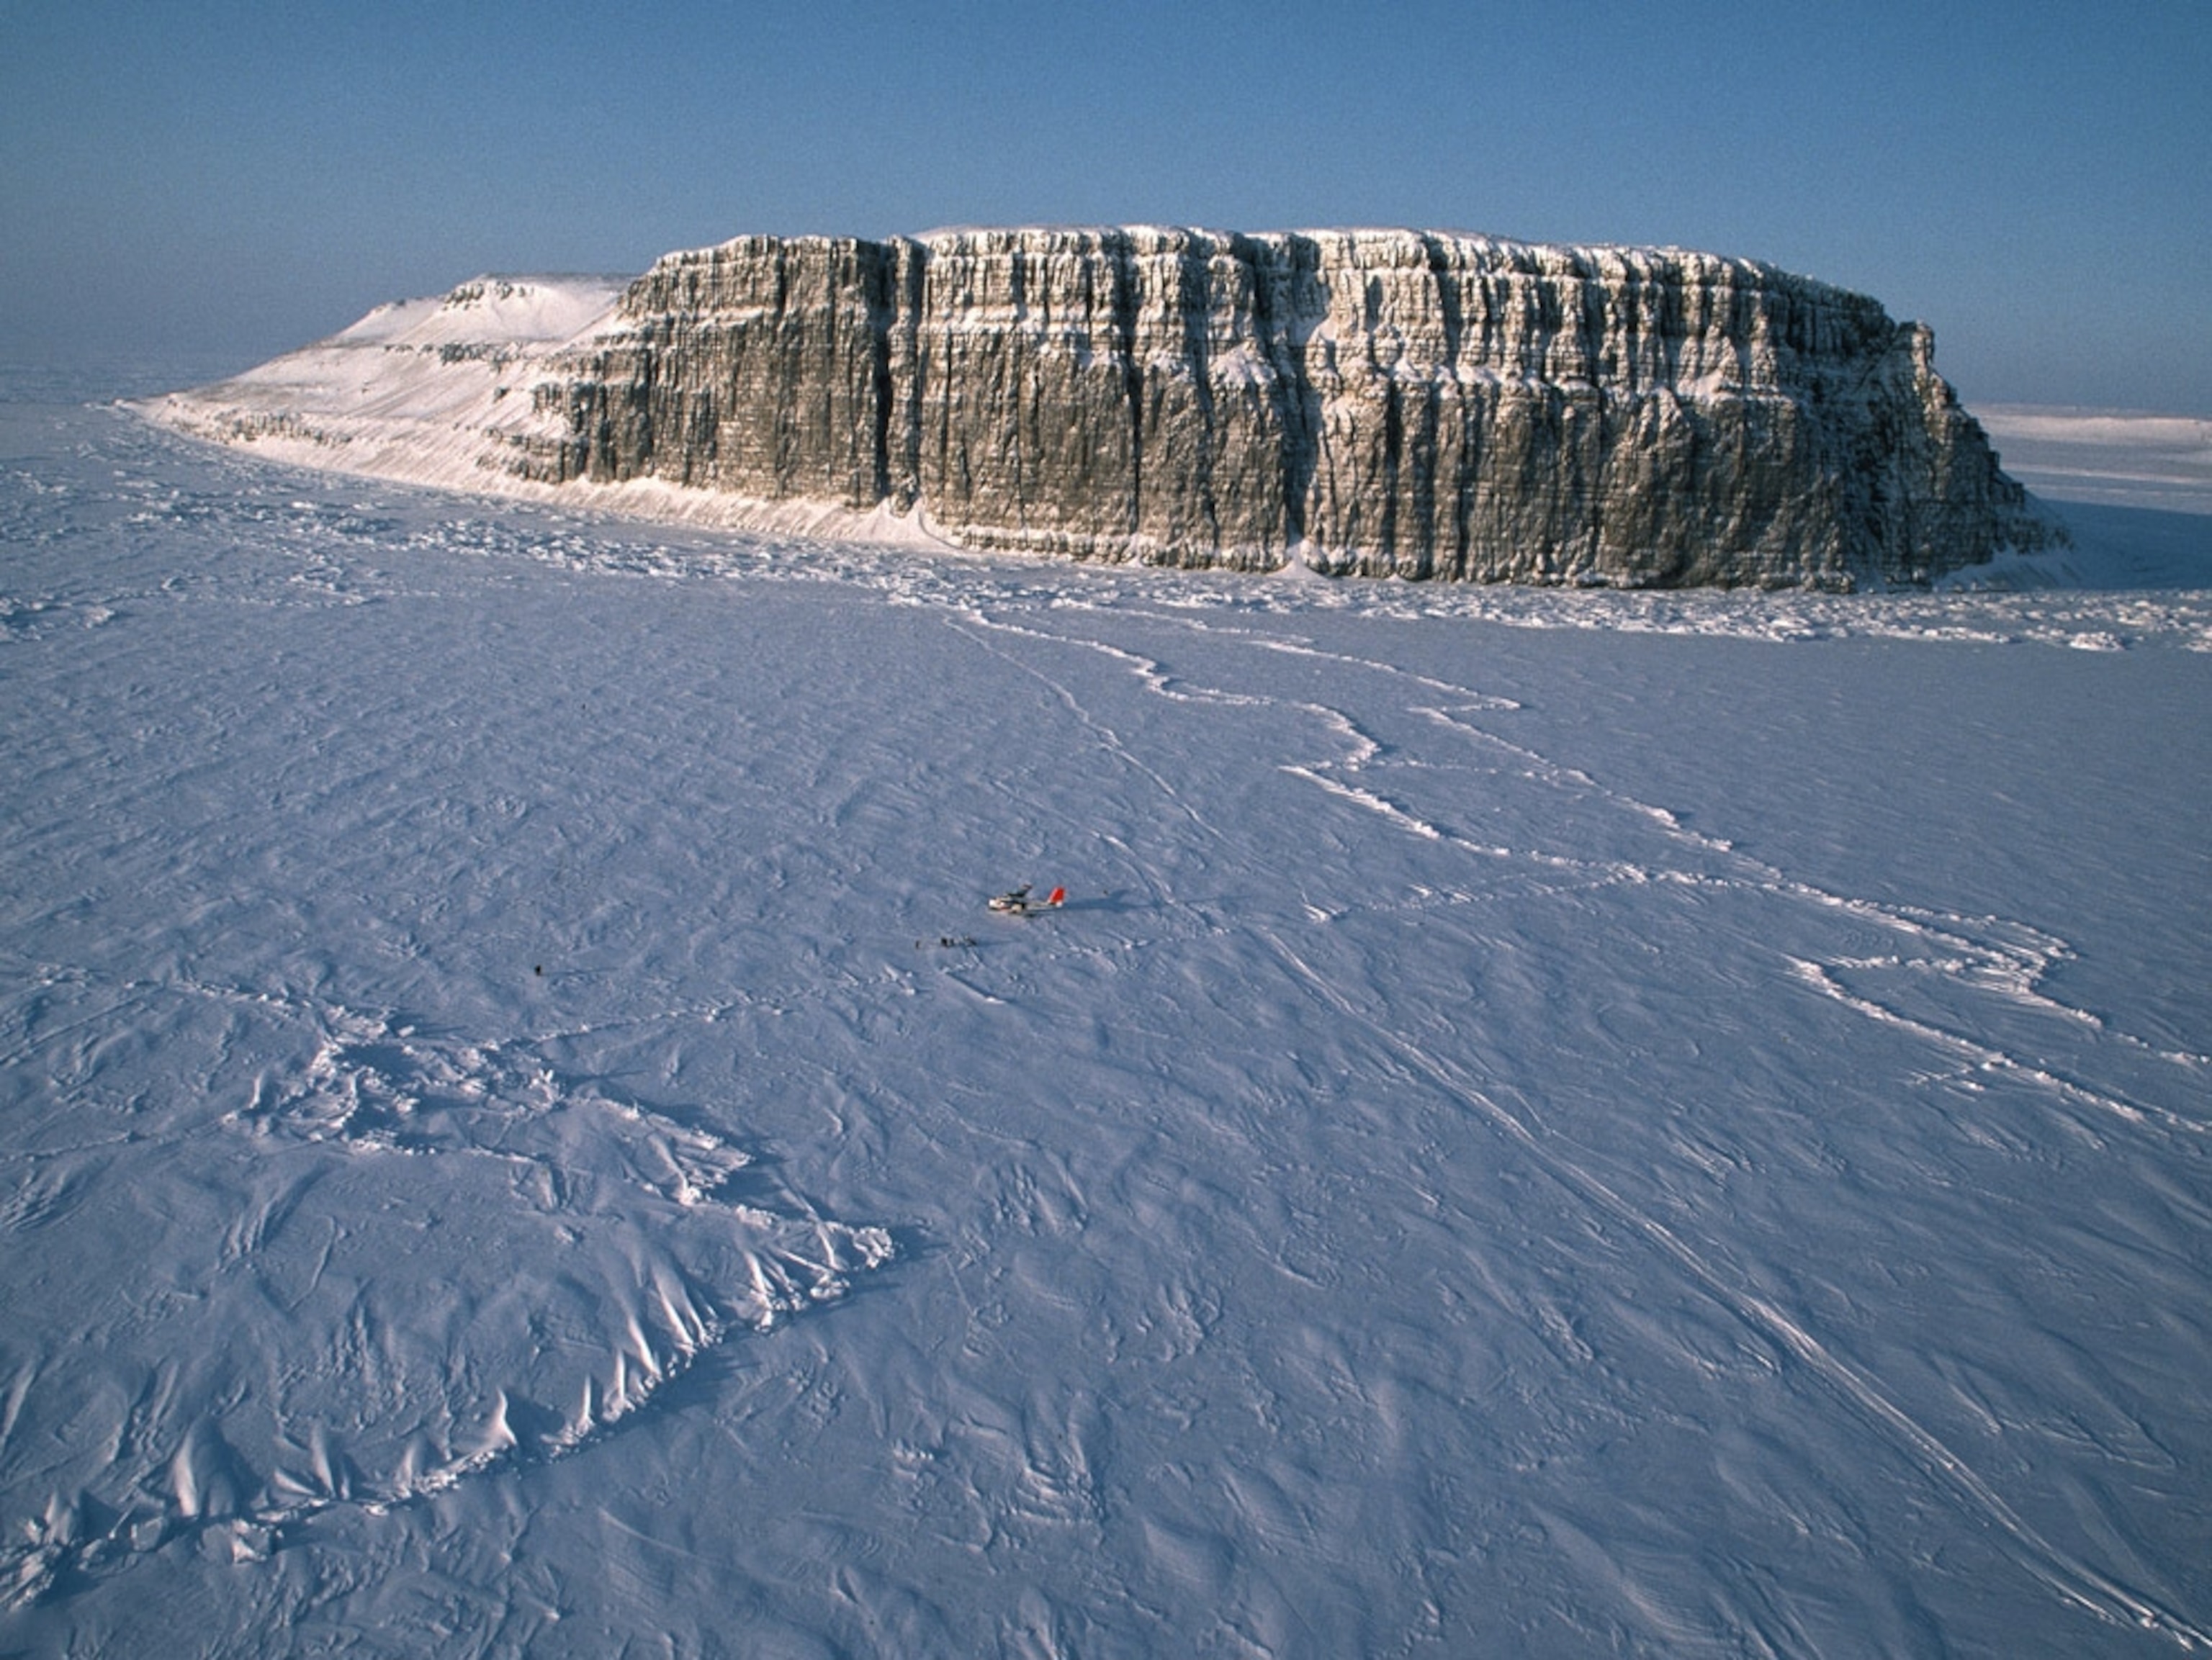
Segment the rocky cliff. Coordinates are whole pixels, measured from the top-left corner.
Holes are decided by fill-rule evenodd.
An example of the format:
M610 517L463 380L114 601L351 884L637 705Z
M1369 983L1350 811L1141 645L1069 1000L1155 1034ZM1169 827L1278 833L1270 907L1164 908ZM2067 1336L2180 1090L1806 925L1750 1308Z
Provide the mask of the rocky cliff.
M623 295L616 324L535 393L555 432L528 443L520 469L543 479L654 477L752 498L926 507L935 529L964 545L1268 569L1299 554L1325 569L1400 576L1653 585L1917 582L2050 535L1933 368L1928 330L1892 320L1874 300L1749 262L1673 251L1553 248L1407 231L1227 235L1185 229L952 231L908 241L753 238L665 257Z
M362 336L414 379L378 402L379 369L320 422L297 394L305 369L221 387L241 402L199 425L284 433L395 471L410 444L431 456L416 476L568 489L598 484L650 509L743 523L805 511L835 529L891 515L957 545L1263 570L1298 560L1334 573L1633 585L1909 584L2063 536L2033 507L1932 367L1930 335L1866 298L1751 262L1675 251L1551 247L1407 230L1228 234L1181 228L958 230L895 240L753 237L664 257L586 326L553 340L544 299L476 358L455 342L454 306L483 307L483 284L455 293L421 342L389 321ZM422 397L439 415L411 435L393 422ZM353 360L312 376L336 389L360 380Z

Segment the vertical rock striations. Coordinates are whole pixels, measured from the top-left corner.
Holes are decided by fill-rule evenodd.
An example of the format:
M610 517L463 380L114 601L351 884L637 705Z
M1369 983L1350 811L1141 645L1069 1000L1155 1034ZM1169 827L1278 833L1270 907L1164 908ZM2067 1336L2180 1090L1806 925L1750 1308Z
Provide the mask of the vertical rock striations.
M1875 300L1750 262L1675 251L1552 247L1404 230L1244 234L1133 227L947 231L910 240L750 238L665 257L625 290L614 316L543 362L528 421L508 427L508 464L538 482L656 480L753 501L921 512L937 534L969 546L1264 570L1298 558L1327 570L1427 578L1654 585L1916 583L2052 536L1933 368L1928 330L1892 320Z

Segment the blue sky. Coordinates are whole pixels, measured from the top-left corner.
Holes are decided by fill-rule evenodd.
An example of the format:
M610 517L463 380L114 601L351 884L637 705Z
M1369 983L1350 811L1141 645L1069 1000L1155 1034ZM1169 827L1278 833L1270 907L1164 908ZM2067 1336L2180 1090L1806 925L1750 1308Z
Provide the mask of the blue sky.
M884 234L950 223L1145 221L1250 229L1363 222L1470 229L1545 240L1668 243L1758 257L1865 291L1936 328L1939 366L1969 401L2089 403L2212 415L2212 4L2202 0L1887 4L1335 3L1334 0L741 3L356 3L0 0L0 355L34 360L159 351L234 355L240 365L336 330L380 300L442 290L483 270L638 270L659 252L755 231Z

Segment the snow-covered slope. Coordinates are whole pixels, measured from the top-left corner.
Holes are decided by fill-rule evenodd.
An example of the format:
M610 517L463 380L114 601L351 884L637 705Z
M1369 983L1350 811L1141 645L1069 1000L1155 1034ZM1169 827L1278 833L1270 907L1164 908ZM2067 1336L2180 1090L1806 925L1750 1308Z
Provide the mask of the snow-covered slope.
M565 504L660 522L841 536L939 550L951 545L929 532L925 517L861 510L814 498L769 499L676 487L657 477L556 482L529 477L524 457L566 438L565 415L538 400L539 387L560 383L569 354L587 355L623 327L616 308L627 278L483 276L444 296L387 304L332 337L204 387L146 398L137 407L156 422L197 438L248 447L264 457L299 465L453 490Z
M416 354L459 348L463 356L530 357L583 335L607 316L628 279L585 276L504 277L487 275L461 285L441 298L410 300L380 306L326 342L329 348L377 348ZM249 372L240 383L256 384L264 379L265 372Z
M1598 593L1232 579L703 535L297 472L175 439L108 409L0 396L0 1650L32 1654L836 1655L2177 1655L2212 1643L2211 1007L2212 547L2176 539L2154 578L2128 563L2146 518L2091 512L2075 559L2136 587L1879 597ZM1023 923L987 915L988 894L1030 878L1068 887L1064 910Z
M485 488L495 482L484 466L488 446L528 421L531 386L544 376L548 355L608 320L623 283L617 278L485 278L464 284L446 296L386 304L330 338L191 393L173 394L149 403L146 412L184 432L226 442L251 444L266 455L305 464L459 488Z

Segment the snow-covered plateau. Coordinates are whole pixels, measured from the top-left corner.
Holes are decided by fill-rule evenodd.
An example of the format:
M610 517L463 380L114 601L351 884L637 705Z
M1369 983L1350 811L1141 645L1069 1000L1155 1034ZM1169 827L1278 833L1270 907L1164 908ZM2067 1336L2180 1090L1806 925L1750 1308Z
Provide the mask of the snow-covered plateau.
M2068 506L2075 545L1996 589L1869 595L1583 591L1141 570L634 523L561 501L447 495L190 442L109 402L152 381L9 374L0 403L0 1653L113 1656L2162 1656L2212 1644L2212 516ZM991 916L990 894L1027 881L1069 893L1045 915Z

